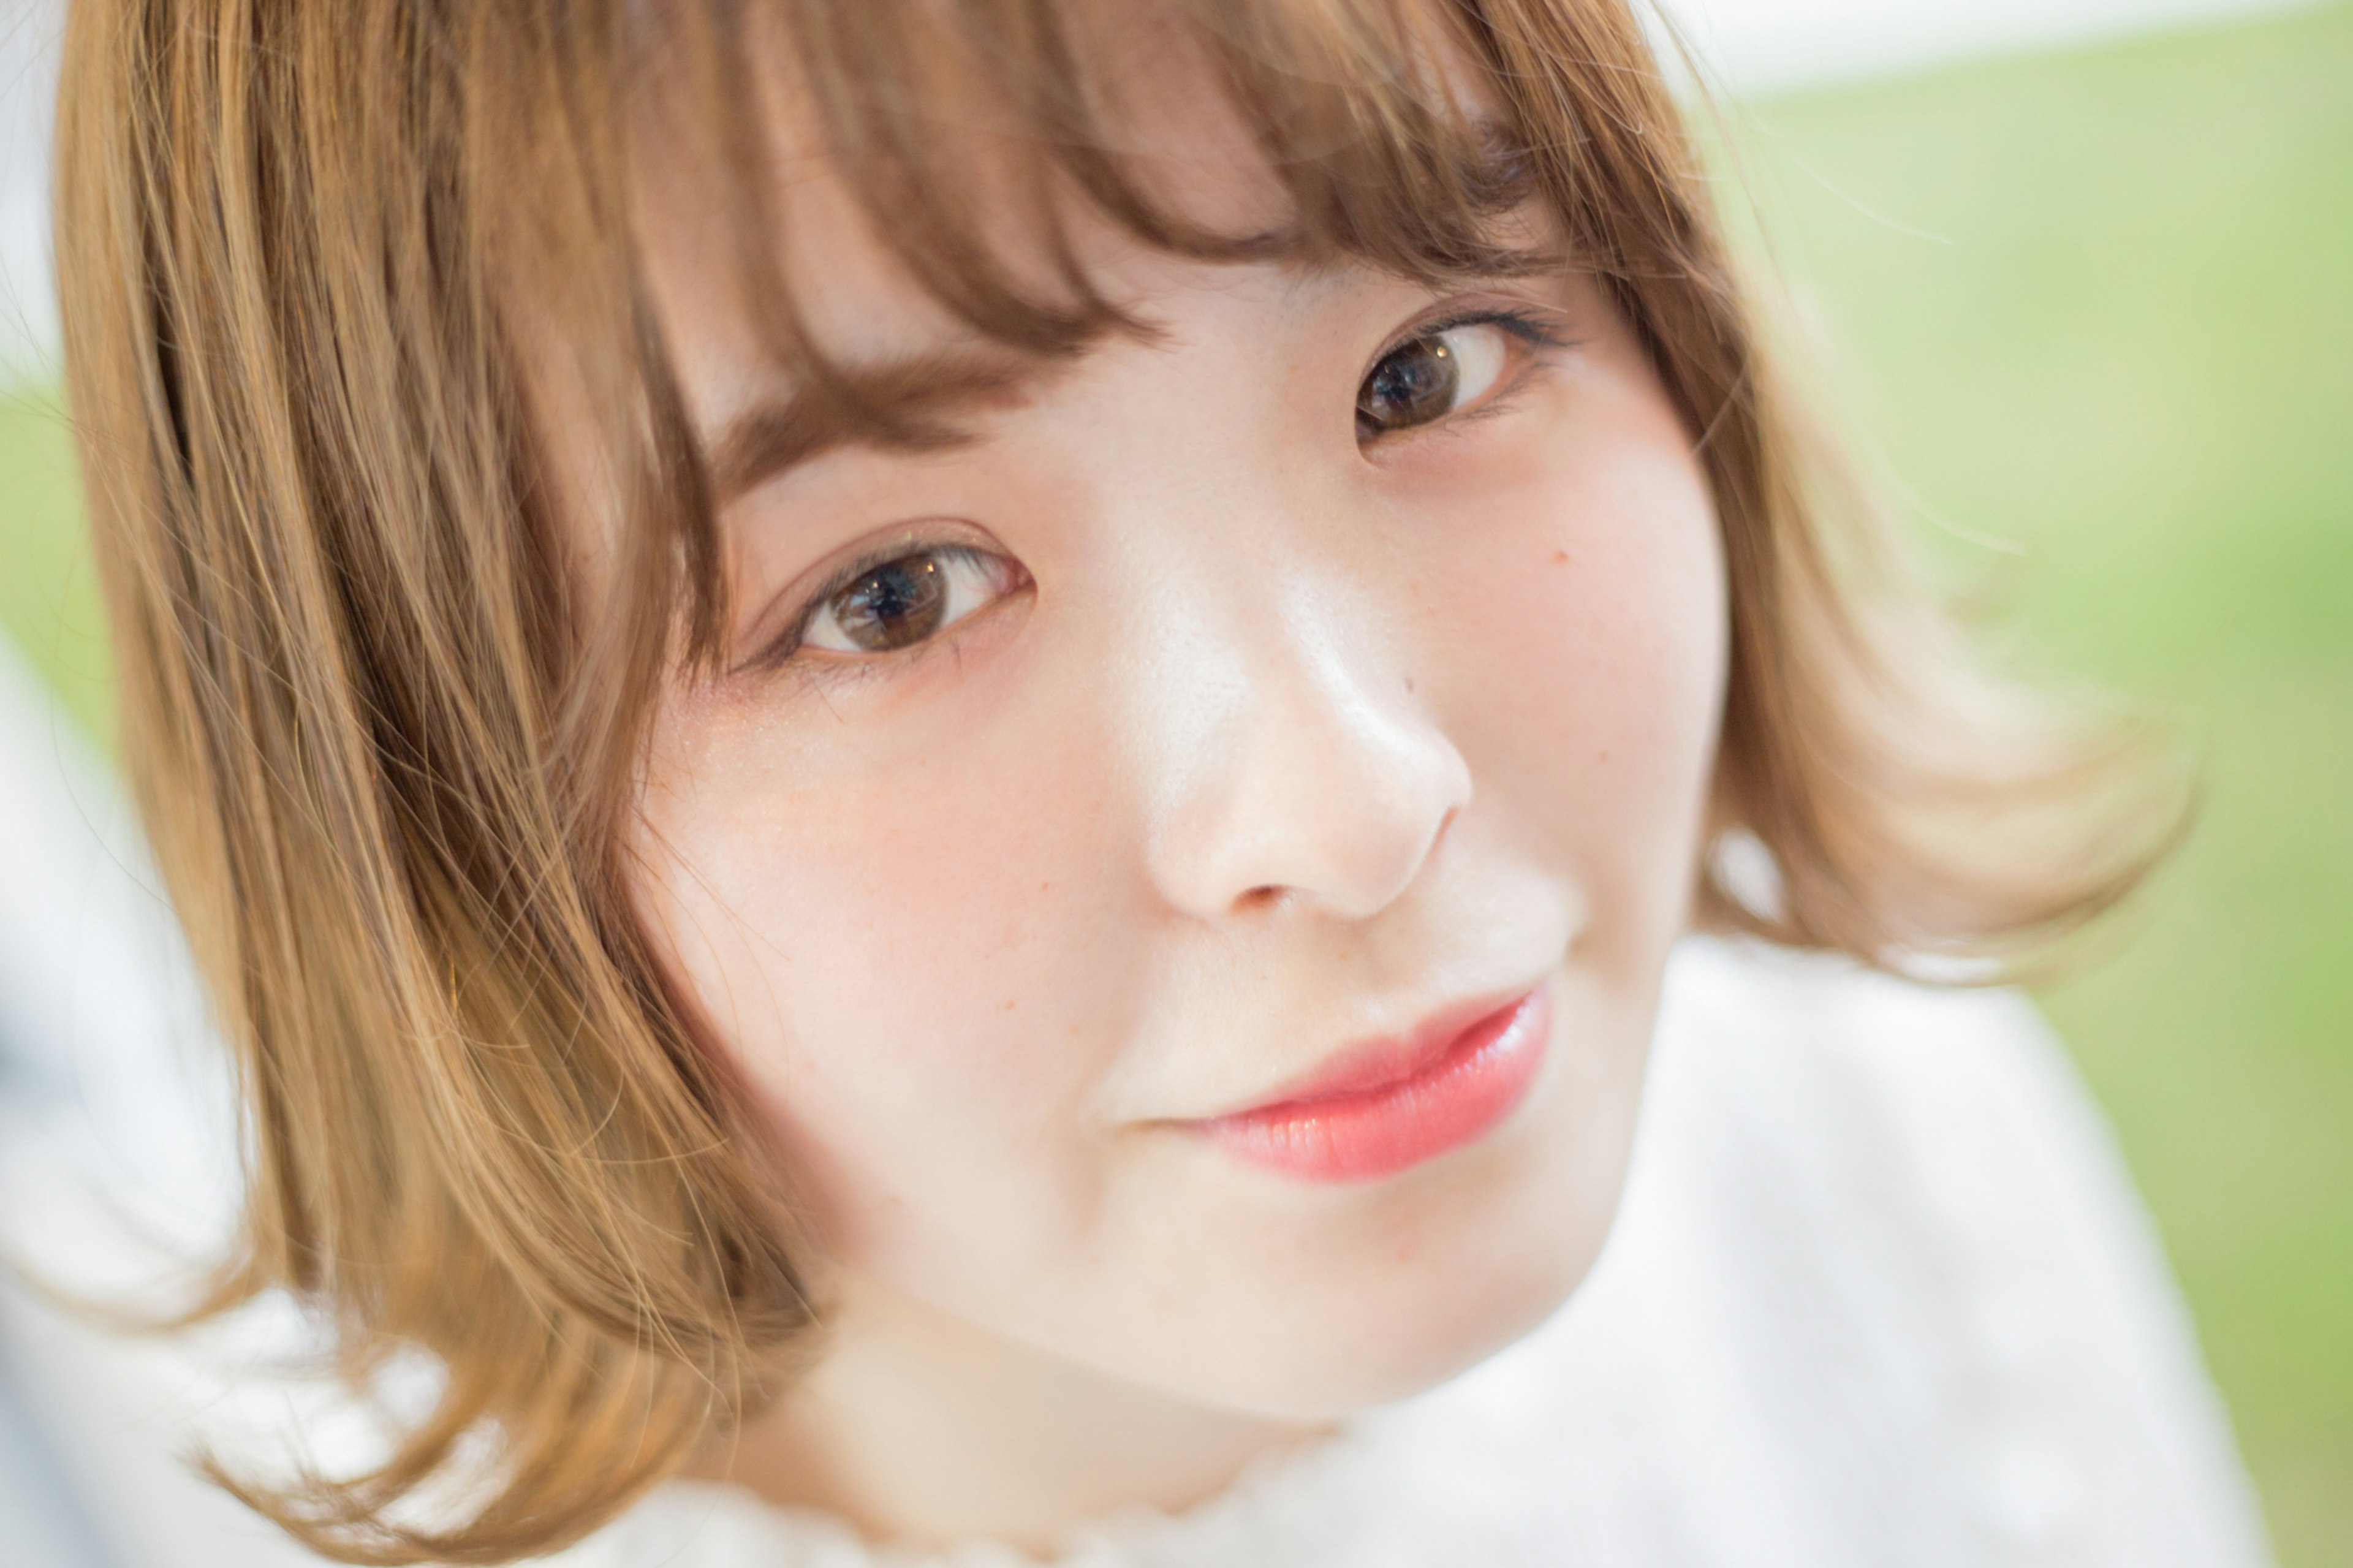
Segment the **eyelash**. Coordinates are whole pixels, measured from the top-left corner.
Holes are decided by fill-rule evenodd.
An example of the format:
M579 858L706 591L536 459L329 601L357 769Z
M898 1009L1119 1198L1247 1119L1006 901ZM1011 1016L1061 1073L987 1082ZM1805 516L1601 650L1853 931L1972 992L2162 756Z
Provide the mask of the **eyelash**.
M1483 307L1446 313L1405 328L1372 357L1374 364L1405 346L1419 340L1466 326L1485 324L1498 326L1532 345L1556 350L1575 346L1574 340L1561 333L1548 320L1550 313L1512 307Z

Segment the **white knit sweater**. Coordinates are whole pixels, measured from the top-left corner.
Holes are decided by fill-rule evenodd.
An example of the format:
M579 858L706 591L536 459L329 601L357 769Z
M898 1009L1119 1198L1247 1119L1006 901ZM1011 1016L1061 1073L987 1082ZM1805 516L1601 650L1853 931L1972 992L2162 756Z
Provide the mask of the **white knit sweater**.
M1068 1568L1398 1568L1609 1565L1612 1568L1953 1568L2035 1564L2230 1568L2268 1561L2248 1488L2150 1231L2095 1111L2029 1005L2011 994L1944 994L1745 944L1691 940L1672 963L1627 1203L1597 1272L1537 1333L1442 1388L1366 1417L1322 1447L1259 1467L1218 1499L1176 1517L1141 1510L1096 1521L1055 1561ZM927 1556L870 1549L831 1519L774 1510L725 1487L673 1485L558 1561L565 1568L1010 1568L1032 1559L987 1542Z

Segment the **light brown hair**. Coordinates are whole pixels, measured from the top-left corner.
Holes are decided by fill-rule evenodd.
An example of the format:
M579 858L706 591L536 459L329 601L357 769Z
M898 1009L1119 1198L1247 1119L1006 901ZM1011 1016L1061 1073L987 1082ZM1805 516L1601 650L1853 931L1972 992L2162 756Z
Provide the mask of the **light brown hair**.
M1433 279L1518 264L1485 237L1497 211L1533 195L1639 332L1694 440L1720 514L1731 582L1731 664L1715 810L1770 851L1776 889L1699 888L1703 921L1890 967L1919 954L2020 956L2113 900L2145 866L2165 818L2115 807L2116 750L2071 740L1977 678L1770 373L1667 85L1621 0L78 0L69 32L56 196L70 391L121 665L123 748L147 824L242 1076L252 1162L244 1245L214 1304L282 1287L330 1317L354 1381L407 1346L447 1368L438 1405L367 1474L230 1484L315 1549L354 1562L501 1562L580 1536L770 1395L810 1332L788 1205L742 1089L649 955L622 849L648 713L663 683L711 658L722 616L712 460L691 436L632 241L649 156L707 178L769 347L833 416L920 442L921 408L863 396L815 353L779 255L759 61L776 62L885 247L948 310L991 339L1050 357L1130 326L1071 263L1042 291L1016 277L987 237L1008 205L1053 258L1071 212L1091 211L1150 245L1210 259L1345 255ZM1224 236L1187 218L1123 153L1116 39L1147 8L1187 43L1259 142L1293 216L1279 236ZM546 414L555 360L611 500L611 567L592 582L570 566L579 437ZM976 183L946 100L987 113L1008 178ZM1466 65L1477 113L1418 60Z

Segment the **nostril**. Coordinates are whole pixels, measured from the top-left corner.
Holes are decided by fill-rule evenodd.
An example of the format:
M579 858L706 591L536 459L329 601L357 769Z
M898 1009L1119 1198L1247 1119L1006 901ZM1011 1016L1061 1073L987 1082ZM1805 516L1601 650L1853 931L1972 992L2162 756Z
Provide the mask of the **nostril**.
M1266 884L1248 889L1236 901L1237 912L1275 908L1282 902L1286 889L1277 885Z

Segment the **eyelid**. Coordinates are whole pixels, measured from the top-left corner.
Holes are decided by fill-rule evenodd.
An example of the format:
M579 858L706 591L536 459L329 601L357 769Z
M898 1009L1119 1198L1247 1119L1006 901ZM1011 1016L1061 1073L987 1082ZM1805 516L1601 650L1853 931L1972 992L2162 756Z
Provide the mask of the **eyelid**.
M1417 341L1470 325L1493 325L1535 347L1562 349L1575 346L1576 340L1553 323L1566 313L1530 302L1525 303L1460 306L1409 323L1398 330L1374 353L1360 374L1359 381L1389 355Z

